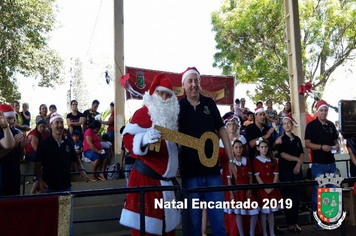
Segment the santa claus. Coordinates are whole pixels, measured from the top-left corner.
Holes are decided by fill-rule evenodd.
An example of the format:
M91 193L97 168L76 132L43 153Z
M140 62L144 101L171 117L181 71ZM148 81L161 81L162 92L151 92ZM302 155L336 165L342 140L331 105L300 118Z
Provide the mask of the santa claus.
M169 186L174 185L172 181L176 174L178 166L178 150L176 144L166 140L161 140L161 147L159 152L149 151L149 145L158 141L160 137L160 131L153 128L155 124L176 131L178 130L178 121L179 108L178 101L174 93L170 79L164 74L159 74L155 76L148 93L147 91L143 98L143 107L136 111L129 124L127 124L122 135L125 147L131 152L131 156L136 159L135 164L130 174L128 187L149 186ZM155 200L172 201L175 197L174 191L164 191L162 192L147 192L145 195L145 227L146 235L175 235L175 229L180 222L180 212L176 209L161 209L154 205ZM133 193L127 195L126 203L121 215L120 223L131 228L132 235L139 235L140 231L140 193Z

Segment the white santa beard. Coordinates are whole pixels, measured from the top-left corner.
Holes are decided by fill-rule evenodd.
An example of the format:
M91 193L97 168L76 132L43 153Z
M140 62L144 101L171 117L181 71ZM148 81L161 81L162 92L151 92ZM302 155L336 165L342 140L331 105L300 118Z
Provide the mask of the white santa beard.
M160 126L174 130L178 131L178 126L179 104L177 98L174 96L165 100L157 94L155 93L151 96L147 93L146 93L143 98L143 104L146 105L149 111L148 113L151 117L151 121L155 124Z

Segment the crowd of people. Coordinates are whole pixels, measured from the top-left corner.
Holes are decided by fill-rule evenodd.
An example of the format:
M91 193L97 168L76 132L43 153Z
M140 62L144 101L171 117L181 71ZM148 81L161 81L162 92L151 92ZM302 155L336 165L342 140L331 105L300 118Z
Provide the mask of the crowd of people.
M148 92L143 97L143 107L136 111L131 120L122 131L124 149L135 160L134 164L128 163L132 169L128 182L129 187L167 185L175 185L176 171L182 179L182 188L187 189L226 185L236 185L256 183L265 184L286 181L299 181L303 179L302 167L304 160L302 141L293 132L293 127L297 125L291 114L291 103L287 102L279 113L273 109L272 100L267 100L264 108L262 102L256 102L256 109L250 110L245 106L246 98L237 99L229 112L221 116L214 101L201 94L200 73L194 66L182 72L182 86L185 92L185 97L178 102L168 75L160 74L155 77ZM260 189L256 191L247 190L220 192L193 193L189 195L189 203L193 200L210 202L229 201L256 201L259 206L239 209L195 208L188 204L189 214L183 217L189 217L188 223L182 231L190 235L203 235L207 232L205 218L209 220L213 235L225 235L264 234L275 235L275 229L279 230L274 224L275 212L280 210L287 198L291 200L290 208L284 208L288 230L296 233L301 232L298 222L300 191L298 187ZM320 175L334 170L335 164L333 153L339 149L336 132L333 123L326 119L328 108L327 103L322 100L317 103L318 118L307 126L305 139L306 147L310 149L313 159L312 173L314 179ZM158 125L198 138L207 131L215 132L220 138L219 162L211 168L201 164L197 149L176 145L168 140L161 139L161 132L153 127ZM175 199L174 192L164 191L165 192L146 193L145 198L145 227L146 235L175 235L175 229L179 222L179 209L158 209L154 207L154 200L163 198L165 202ZM132 235L139 235L140 225L136 223L140 215L139 194L127 194L127 200L120 219L120 223L132 229ZM161 148L159 153L149 150L149 145L160 141ZM214 147L212 143L205 143L205 153L212 153ZM266 199L270 202L276 202L279 204L261 208ZM313 209L316 198L313 194Z
M231 106L231 111L222 116L213 100L201 94L200 73L195 67L190 67L182 73L182 83L186 96L178 102L171 81L165 73L156 75L149 89L143 97L143 107L136 111L128 124L120 129L123 139L121 154L121 167L132 171L126 175L128 187L151 186L168 186L177 184L176 177L178 172L182 180L182 188L189 189L226 185L237 185L257 183L261 184L276 183L280 181L298 181L303 179L302 168L304 160L304 153L301 139L292 133L293 128L296 123L291 114L291 102L286 102L284 109L278 113L273 108L272 100L266 100L266 110L261 102L256 103L256 108L251 110L245 106L246 98L235 99L236 106ZM19 111L20 105L16 100L11 106L6 104L0 105L0 171L0 195L20 195L20 161L24 156L26 160L35 162L36 183L40 192L58 192L71 190L70 173L74 166L86 181L106 180L102 173L88 178L81 162L82 152L88 160L93 162L92 171L105 168L114 138L114 103L110 104L112 111L108 121L101 121L97 110L100 103L97 99L93 101L91 108L82 113L78 111L78 102L74 99L71 103L71 111L66 118L68 130L64 131L64 118L58 113L55 104L49 107L49 113L45 104L41 104L36 120L36 127L31 131L29 123L31 116L28 110L28 104L24 103L22 112ZM205 213L209 221L213 235L242 235L247 234L254 235L259 233L275 235L274 214L281 206L280 199L292 199L292 208L284 210L289 231L301 232L298 222L299 201L300 191L298 187L287 187L282 189L272 188L260 189L256 191L247 190L219 192L190 193L189 201L221 202L234 200L235 202L256 201L258 207L224 208L195 208L189 203L188 223L186 231L189 235L200 235L205 233ZM324 173L336 173L334 153L339 150L337 131L333 123L327 120L328 104L322 100L317 103L318 117L307 125L305 132L305 147L310 149L313 163L311 171L314 179ZM175 192L171 191L145 193L145 229L147 235L175 235L175 229L180 222L180 210L172 208L158 208L154 206L155 199L163 199L168 202L176 199ZM178 145L168 140L161 139L161 132L153 127L160 126L197 138L209 130L220 137L218 162L210 168L201 162L197 149ZM137 222L140 216L140 193L129 193L119 223L132 228L132 235L140 235L140 226ZM98 134L102 125L109 125L108 134L103 137L103 144ZM204 147L206 153L213 153L213 142L207 142ZM160 141L160 152L149 150L150 145ZM312 202L315 211L317 195L314 187ZM268 198L268 202L275 201L279 204L262 207Z
M103 143L97 134L102 124L108 125L113 130L114 121L111 118L107 121L103 121L96 115L100 114L96 111L100 101L94 100L91 108L82 113L77 110L78 101L74 100L71 103L71 112L67 115L66 119L68 127L67 132L64 128L64 118L57 113L57 107L53 104L47 109L47 104L41 104L39 108L39 113L35 118L35 127L31 130L31 116L28 103L23 103L21 113L20 110L20 103L16 100L10 105L1 103L0 108L1 113L0 118L1 122L0 139L0 196L16 195L20 194L21 175L20 170L20 162L23 160L34 162L36 167L35 175L36 174L34 186L31 193L36 193L36 191L45 192L49 189L54 191L63 190L63 188L56 185L52 186L52 179L43 182L42 173L45 179L57 172L51 170L45 174L47 166L41 156L45 150L49 152L54 161L56 161L56 155L64 148L65 153L71 153L73 154L65 165L58 165L56 171L62 171L66 178L59 178L66 187L70 187L70 182L68 185L68 178L70 171L86 172L82 165L81 161L83 151L86 155L85 157L93 162L93 172L101 165L101 170L105 169L109 155L112 151L113 135L103 135ZM61 149L59 151L52 147L48 149L51 142L44 145L42 144L52 140ZM98 179L105 180L105 176L102 173L98 175L92 176L90 180L95 181ZM112 108L114 103L110 103Z

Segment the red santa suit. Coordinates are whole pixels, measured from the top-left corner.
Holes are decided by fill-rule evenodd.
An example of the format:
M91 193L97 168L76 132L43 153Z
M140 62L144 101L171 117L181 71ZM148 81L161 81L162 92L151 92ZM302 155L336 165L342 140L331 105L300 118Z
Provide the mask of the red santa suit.
M160 152L150 151L149 146L141 147L142 140L146 132L154 126L147 107L143 106L142 108L136 111L130 123L126 125L123 134L123 140L126 148L131 152L131 156L140 160L157 172L160 175L166 178L175 177L178 166L178 150L176 144L162 139L161 142ZM165 209L155 208L154 202L163 198L163 201L172 201L175 197L174 191L165 191L163 192L147 192L145 195L145 227L146 233L161 235L163 230L167 233L174 230L180 224L180 211L176 209ZM128 193L126 203L121 215L120 223L133 229L140 230L140 197L139 193ZM141 174L133 166L129 179L128 187L149 186L173 186L172 181L157 180ZM164 216L164 225L163 223Z

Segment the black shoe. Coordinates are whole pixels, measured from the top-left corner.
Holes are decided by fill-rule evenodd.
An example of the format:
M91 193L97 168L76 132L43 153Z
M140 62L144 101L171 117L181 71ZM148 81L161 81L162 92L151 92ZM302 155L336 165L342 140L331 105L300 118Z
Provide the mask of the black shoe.
M302 229L297 225L296 224L296 229L298 233L301 233L302 231Z

